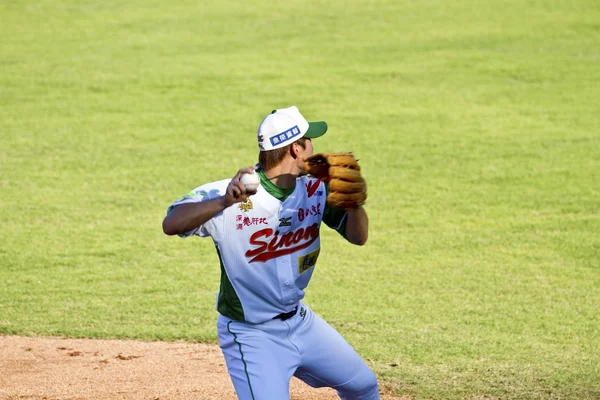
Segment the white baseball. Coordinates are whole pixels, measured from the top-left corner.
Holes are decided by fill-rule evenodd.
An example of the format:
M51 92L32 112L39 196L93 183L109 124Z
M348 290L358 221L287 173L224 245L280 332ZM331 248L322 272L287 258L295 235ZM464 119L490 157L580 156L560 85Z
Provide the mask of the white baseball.
M260 184L260 178L256 172L252 172L254 173L247 173L243 174L240 178L240 182L245 186L246 191L255 191L258 187Z

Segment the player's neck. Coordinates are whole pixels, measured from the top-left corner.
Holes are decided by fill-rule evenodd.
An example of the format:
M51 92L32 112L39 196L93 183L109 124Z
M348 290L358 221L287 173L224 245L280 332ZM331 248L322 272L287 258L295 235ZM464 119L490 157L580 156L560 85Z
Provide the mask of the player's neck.
M300 172L291 164L283 163L273 168L264 171L266 177L272 182L279 187L283 189L289 189L294 187L296 183L296 180Z

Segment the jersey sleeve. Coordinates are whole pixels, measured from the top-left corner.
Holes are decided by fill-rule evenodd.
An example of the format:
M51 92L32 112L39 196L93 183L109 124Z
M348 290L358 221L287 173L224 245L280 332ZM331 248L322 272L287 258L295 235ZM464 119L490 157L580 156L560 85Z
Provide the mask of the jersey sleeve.
M182 196L171 204L168 208L166 213L167 215L176 207L183 204L196 203L213 199L221 196L220 191L211 184L206 184L195 189L187 194ZM189 231L178 235L183 238L191 236L198 236L203 237L210 236L211 234L214 222L213 218L204 224Z
M346 233L347 212L342 208L332 207L326 203L325 206L323 216L323 222L329 227L335 230L347 240ZM328 184L325 183L326 192L328 196L330 190Z

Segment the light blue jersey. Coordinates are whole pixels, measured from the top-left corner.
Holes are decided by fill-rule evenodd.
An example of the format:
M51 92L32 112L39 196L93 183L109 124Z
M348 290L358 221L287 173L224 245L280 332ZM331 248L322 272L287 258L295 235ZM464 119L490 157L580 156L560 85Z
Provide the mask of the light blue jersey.
M377 381L374 374L349 344L330 326L301 301L315 269L320 251L320 231L322 222L345 236L347 214L345 210L330 207L326 205L327 188L324 183L309 176L298 177L294 188L285 190L276 186L259 170L262 185L247 201L230 206L202 225L180 236L210 236L215 243L221 267L221 282L216 307L220 315L217 322L219 340L238 398L244 400L272 400L289 399L289 381L293 375L315 387L327 386L336 389L342 399L379 400ZM228 179L203 185L173 203L168 211L181 204L205 201L223 196L230 181Z
M269 193L274 185L265 179L262 173L263 183L247 201L229 207L199 227L181 236L210 236L215 243L221 266L221 285L216 308L223 315L235 320L258 323L272 319L276 315L291 311L305 295L304 291L312 276L320 251L320 228L326 209L326 186L321 181L305 176L298 178L294 190L281 201L281 193ZM181 204L204 201L224 195L230 179L202 185L172 204L169 210ZM336 228L341 228L345 216L344 212L338 219Z

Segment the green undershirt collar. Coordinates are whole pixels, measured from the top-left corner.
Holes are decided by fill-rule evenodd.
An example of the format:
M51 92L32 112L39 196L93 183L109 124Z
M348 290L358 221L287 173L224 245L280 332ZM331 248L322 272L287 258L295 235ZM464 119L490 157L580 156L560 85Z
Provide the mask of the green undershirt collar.
M262 169L258 169L257 172L260 178L261 184L264 189L271 195L280 201L283 201L293 193L295 189L295 186L288 189L284 189L278 186L268 179Z

